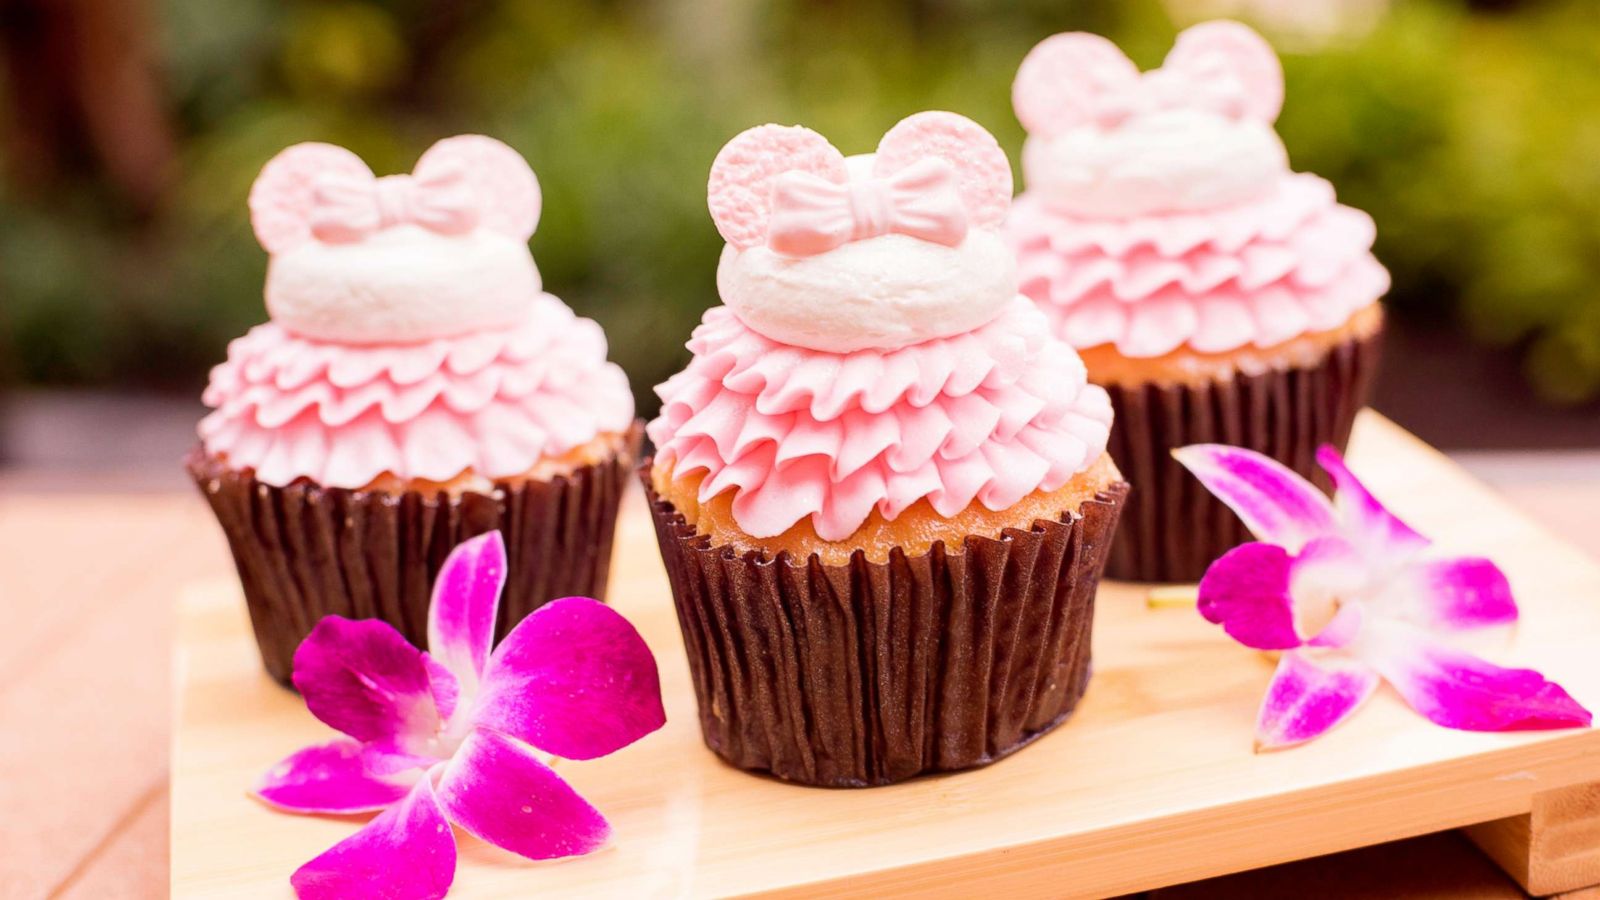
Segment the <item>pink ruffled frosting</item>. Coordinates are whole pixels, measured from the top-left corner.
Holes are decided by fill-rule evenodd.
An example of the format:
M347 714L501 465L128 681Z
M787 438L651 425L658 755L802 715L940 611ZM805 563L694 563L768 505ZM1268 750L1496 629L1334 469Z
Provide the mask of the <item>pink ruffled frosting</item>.
M1020 290L1037 301L1055 323L1056 333L1079 349L1112 343L1123 356L1142 358L1161 356L1183 346L1202 352L1224 352L1247 346L1268 347L1303 334L1337 328L1388 291L1389 275L1370 253L1376 230L1369 215L1336 202L1332 185L1315 175L1287 173L1260 199L1216 209L1114 218L1084 218L1053 209L1041 198L1025 194L1016 201L1007 229L1018 254Z
M537 293L520 324L413 343L348 344L301 337L275 323L262 324L230 344L227 361L214 368L203 400L214 409L198 427L206 451L226 458L231 467L253 469L260 482L279 486L303 477L334 488L361 488L385 473L404 479L447 481L467 471L491 479L524 474L546 457L559 456L604 434L626 432L633 418L633 400L623 371L606 360L606 339L597 323L577 316L554 296Z
M890 350L871 349L839 354L778 343L750 329L726 306L710 309L687 345L694 355L686 369L657 388L664 408L648 428L661 462L672 466L674 478L701 472L700 500L735 490L732 512L741 529L756 538L776 536L807 517L823 540L848 539L875 510L891 521L918 500L927 499L937 513L950 518L976 501L993 511L1008 508L1034 491L1059 489L1103 453L1113 414L1105 391L1087 383L1083 362L1048 335L1047 323L1032 303L1019 295L993 320L970 332Z

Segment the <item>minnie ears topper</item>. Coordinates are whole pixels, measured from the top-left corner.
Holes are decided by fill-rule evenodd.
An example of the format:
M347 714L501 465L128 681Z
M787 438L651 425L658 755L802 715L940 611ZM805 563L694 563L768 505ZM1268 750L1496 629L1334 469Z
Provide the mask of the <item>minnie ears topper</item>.
M1258 33L1238 22L1219 20L1198 24L1181 33L1161 68L1143 73L1109 39L1091 33L1063 33L1043 40L1022 60L1013 87L1013 104L1019 120L1030 134L1050 136L1086 124L1112 126L1141 113L1165 109L1201 109L1231 118L1253 118L1269 124L1276 120L1284 98L1283 74L1276 52Z
M780 254L803 257L822 253L848 242L895 232L951 246L960 245L971 227L997 228L1008 211L1012 195L1012 175L1008 159L991 134L974 122L955 113L928 111L905 118L883 136L872 161L871 177L851 179L844 155L818 133L799 126L762 125L742 132L722 147L713 164L708 185L708 207L720 233L729 244L741 250L764 244Z
M498 140L478 135L463 135L440 140L422 155L411 174L376 177L360 158L347 149L326 143L301 143L287 148L270 160L256 179L249 196L252 225L260 244L271 254L282 253L312 241L334 244L355 242L385 228L411 223L446 236L464 234L480 227L526 242L536 229L541 209L541 194L536 175L517 152Z

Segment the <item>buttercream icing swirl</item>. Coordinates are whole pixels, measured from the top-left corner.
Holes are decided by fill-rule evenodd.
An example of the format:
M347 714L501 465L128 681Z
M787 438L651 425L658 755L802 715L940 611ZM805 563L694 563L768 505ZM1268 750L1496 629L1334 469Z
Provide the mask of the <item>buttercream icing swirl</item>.
M1303 334L1338 328L1388 290L1389 275L1370 253L1376 227L1367 214L1335 202L1332 186L1316 175L1294 174L1281 178L1273 190L1256 202L1213 210L1126 219L1096 219L1066 215L1028 194L1018 198L1009 227L1018 258L1020 289L1040 304L1062 338L1080 349L1111 343L1124 357L1159 357L1183 346L1209 354L1250 346L1266 348Z
M329 487L357 489L384 475L443 482L468 471L491 480L523 474L542 458L560 455L605 433L625 433L633 418L633 401L624 372L606 359L606 339L596 322L579 317L552 295L538 294L525 304L526 314L510 327L412 343L354 344L301 337L275 323L261 324L230 344L227 360L213 369L203 400L214 409L198 426L205 449L237 468L250 468L262 483L281 486L303 477Z
M647 427L661 464L670 465L675 477L704 472L699 491L701 500L734 490L732 512L740 527L755 538L776 536L807 517L823 540L848 539L874 510L890 520L923 498L942 516L952 516L976 501L995 511L1007 508L1034 491L1057 489L1103 454L1113 416L1103 389L1089 384L1078 356L1049 336L1042 314L1026 299L1017 295L994 320L969 332L889 350L867 349L839 354L780 343L748 328L728 306L710 309L687 345L694 355L687 368L657 388L663 412Z

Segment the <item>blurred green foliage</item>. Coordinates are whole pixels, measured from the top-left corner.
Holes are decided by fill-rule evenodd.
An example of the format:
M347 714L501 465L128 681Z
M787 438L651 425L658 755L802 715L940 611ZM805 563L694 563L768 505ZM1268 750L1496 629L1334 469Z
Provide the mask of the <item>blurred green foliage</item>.
M957 109L990 126L1014 158L1023 138L1009 107L1009 85L1021 56L1045 34L1079 28L1108 33L1144 66L1159 63L1176 30L1157 2L1033 0L998 9L982 0L654 0L554 3L538 0L300 0L165 0L161 10L163 71L179 136L181 177L164 210L152 220L127 216L106 186L87 182L41 196L0 188L0 341L0 373L28 382L196 385L230 339L260 319L265 258L249 232L243 200L261 163L290 142L322 139L350 146L381 172L402 171L436 138L468 130L499 136L527 155L545 187L544 217L531 245L550 290L602 324L649 411L649 387L683 364L682 341L715 295L714 272L720 241L704 210L704 176L718 147L741 128L765 121L806 122L849 152L868 149L891 122L921 108ZM1329 176L1346 202L1370 211L1379 223L1378 253L1395 274L1392 305L1404 316L1467 327L1480 339L1522 349L1532 383L1552 401L1578 402L1600 395L1600 22L1589 0L1516 4L1496 12L1472 12L1463 2L1414 0L1395 4L1371 32L1306 53L1285 49L1289 101L1279 125L1296 168Z

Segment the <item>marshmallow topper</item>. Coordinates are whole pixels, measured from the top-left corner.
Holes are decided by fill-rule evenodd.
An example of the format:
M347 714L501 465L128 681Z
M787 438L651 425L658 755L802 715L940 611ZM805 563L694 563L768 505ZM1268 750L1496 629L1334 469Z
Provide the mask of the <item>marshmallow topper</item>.
M1038 44L1022 62L1012 88L1015 113L1030 135L1022 158L1030 192L1036 190L1062 211L1080 215L1117 217L1215 208L1262 196L1288 168L1287 155L1272 128L1284 98L1283 74L1276 53L1257 33L1240 23L1218 20L1184 30L1160 68L1142 73L1114 44L1101 36L1085 33L1057 34Z
M502 142L476 134L443 139L425 152L411 173L377 177L359 157L344 148L322 143L303 143L287 148L265 164L248 197L254 232L271 257L266 286L266 304L275 322L303 337L347 343L415 342L515 324L543 288L527 245L540 216L541 194L537 178L522 157Z
M1010 163L992 136L978 124L954 113L931 111L910 116L886 132L873 155L848 158L819 134L800 126L759 125L734 137L715 158L708 185L708 208L727 245L717 272L722 299L749 328L782 343L835 353L894 348L969 331L995 318L1016 294L1015 262L998 231L1012 200Z

